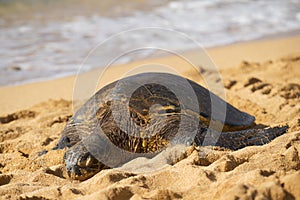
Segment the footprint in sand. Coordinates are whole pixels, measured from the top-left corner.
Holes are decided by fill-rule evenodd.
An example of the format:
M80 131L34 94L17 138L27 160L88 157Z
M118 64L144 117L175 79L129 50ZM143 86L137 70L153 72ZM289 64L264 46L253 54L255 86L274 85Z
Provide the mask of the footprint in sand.
M13 177L13 175L1 174L0 177L0 186L5 185L9 183Z
M248 79L247 83L244 84L244 87L247 87L256 83L260 83L263 82L259 79L254 77L250 77L252 78Z
M56 117L55 117L48 123L47 124L48 127L52 127L54 124L61 123L66 123L69 119L70 118L73 116L69 114L65 115L63 115Z
M280 93L279 91L280 96L286 99L293 99L300 98L300 85L295 83L291 83L289 84L288 84L281 88Z
M224 82L224 86L225 88L230 90L235 84L236 86L237 81L235 80L228 80Z
M2 142L6 140L11 140L19 137L28 131L32 129L30 127L26 127L16 126L17 127L2 128L4 129L0 128L0 142Z
M261 80L257 78L253 77L249 78L251 79L248 79L247 83L244 84L244 88L245 87L251 86L251 90L252 92L261 91L261 93L265 95L270 94L273 88L273 86L271 84L267 83L265 83Z
M22 110L24 111L20 111L15 113L9 114L3 117L0 117L0 123L3 124L9 123L16 120L21 119L30 118L34 118L36 116L36 112L28 110Z

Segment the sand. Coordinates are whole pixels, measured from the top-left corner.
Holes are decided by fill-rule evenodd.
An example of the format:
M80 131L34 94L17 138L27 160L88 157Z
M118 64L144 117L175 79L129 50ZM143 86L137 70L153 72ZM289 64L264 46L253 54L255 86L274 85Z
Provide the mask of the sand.
M247 147L237 151L233 151L217 148L202 147L198 148L187 148L185 157L173 165L166 165L163 169L140 173L136 173L114 169L103 170L93 177L83 182L67 179L62 159L65 150L52 151L67 121L74 114L72 100L74 83L78 80L75 76L55 80L16 86L0 88L0 199L7 199L300 199L300 63L300 36L288 38L251 42L210 49L208 53L219 68L222 79L213 81L225 83L226 100L238 108L256 116L256 123L263 126L290 125L289 132L262 146ZM118 78L125 71L135 65L150 62L146 60L120 66L113 67L106 71L109 76L104 77L94 90ZM202 83L193 70L185 70L184 63L173 56L149 60L153 62L164 62L173 63L178 72L185 76ZM202 72L204 76L208 77L213 73L203 67ZM185 53L189 57L197 56L197 50ZM94 72L90 72L80 76L84 79L91 76ZM47 154L38 156L45 149ZM90 95L90 90L86 95Z

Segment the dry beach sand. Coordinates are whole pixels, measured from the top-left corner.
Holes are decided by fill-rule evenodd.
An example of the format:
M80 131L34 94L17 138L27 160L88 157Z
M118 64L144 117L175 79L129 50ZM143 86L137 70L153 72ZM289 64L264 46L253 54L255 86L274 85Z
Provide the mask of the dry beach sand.
M234 152L218 148L211 150L207 147L203 148L188 148L185 158L175 164L156 171L138 174L115 169L104 170L88 180L82 182L66 179L62 159L65 150L55 151L50 151L58 140L66 122L73 113L72 102L73 87L75 76L56 80L11 87L0 87L0 199L131 199L300 199L300 46L300 37L290 37L290 38L259 41L216 48L207 50L209 54L220 69L226 92L226 100L238 108L256 116L256 124L271 126L289 124L289 132L277 138L267 145L248 147ZM152 59L151 62L167 62L175 67L182 75L200 82L191 70L186 71L183 62L174 57ZM102 79L99 87L118 78L125 70L135 65L140 65L147 60L110 68L106 73L110 75ZM48 154L37 156L43 149L49 150ZM210 70L203 69L202 73L206 76L210 76ZM197 51L187 53L190 57L197 56ZM84 78L90 73L80 76ZM208 153L204 156L200 156L204 152Z

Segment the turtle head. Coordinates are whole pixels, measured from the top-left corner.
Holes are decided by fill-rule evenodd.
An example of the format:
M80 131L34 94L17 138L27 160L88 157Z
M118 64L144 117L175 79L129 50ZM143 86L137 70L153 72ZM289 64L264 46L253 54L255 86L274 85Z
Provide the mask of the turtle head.
M88 152L83 143L80 142L75 145L67 150L64 156L64 161L68 175L70 178L82 181L87 179L91 177L100 171L106 168L104 164L103 164L99 161L92 155Z

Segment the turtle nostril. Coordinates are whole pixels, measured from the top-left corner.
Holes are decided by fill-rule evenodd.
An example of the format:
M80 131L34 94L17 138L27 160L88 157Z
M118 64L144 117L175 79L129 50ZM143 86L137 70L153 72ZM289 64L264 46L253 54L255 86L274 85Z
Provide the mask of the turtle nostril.
M67 170L67 173L70 178L71 176L71 171Z
M72 171L72 167L67 165L66 168L67 172L70 173Z
M69 177L73 177L74 174L74 170L72 166L68 165L66 165L66 170Z

